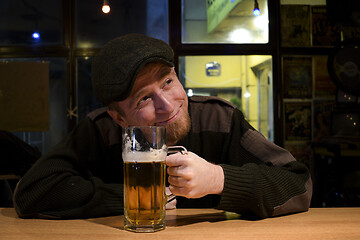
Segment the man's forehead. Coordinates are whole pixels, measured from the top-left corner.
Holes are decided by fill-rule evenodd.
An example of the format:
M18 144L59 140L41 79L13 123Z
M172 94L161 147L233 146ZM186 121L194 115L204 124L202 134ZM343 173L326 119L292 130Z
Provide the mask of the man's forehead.
M137 78L140 78L144 76L145 75L146 77L153 76L156 78L161 78L166 75L170 73L173 68L166 64L157 62L152 62L154 63L149 63L144 66L139 72L137 76Z
M143 88L152 83L163 80L165 77L172 73L173 69L172 67L162 64L148 64L142 69L140 71L134 83L134 86L131 92L130 96L133 96Z

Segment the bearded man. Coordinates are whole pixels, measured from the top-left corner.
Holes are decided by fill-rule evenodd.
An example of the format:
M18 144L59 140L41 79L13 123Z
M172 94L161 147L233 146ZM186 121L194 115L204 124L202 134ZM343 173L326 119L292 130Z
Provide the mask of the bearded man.
M94 59L92 67L92 77L94 94L106 106L90 113L69 135L50 151L41 157L19 182L14 197L15 208L19 216L25 218L33 217L58 219L71 218L87 218L123 214L123 163L121 157L122 148L121 133L124 126L165 126L167 131L167 146L180 145L188 149L187 154L174 154L167 157L168 190L178 196L172 207L181 208L214 208L259 218L263 218L304 211L309 209L312 192L312 184L309 170L286 150L267 140L246 121L241 111L229 102L216 97L195 96L188 98L174 70L174 55L172 49L163 41L139 34L130 34L115 39L106 44Z

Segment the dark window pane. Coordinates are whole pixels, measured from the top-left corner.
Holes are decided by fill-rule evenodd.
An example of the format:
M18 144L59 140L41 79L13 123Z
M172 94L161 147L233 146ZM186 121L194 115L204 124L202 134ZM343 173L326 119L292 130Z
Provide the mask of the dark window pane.
M46 0L1 0L0 15L0 44L5 45L45 45L62 44L62 39L63 22L62 15L62 0L54 0L50 1ZM38 38L32 35L35 33L39 33Z
M82 57L77 59L77 63L78 69L77 73L78 91L78 104L77 102L78 109L79 121L85 118L89 112L97 108L102 107L102 105L95 97L93 93L92 87L91 76L91 66L92 58L86 57Z
M77 3L77 17L76 15L77 27L76 46L80 48L87 48L100 47L108 41L116 37L130 33L141 33L164 40L164 41L168 42L168 0L142 0L132 1L124 0L108 1L111 8L109 14L104 14L101 10L103 1L95 0L78 0Z

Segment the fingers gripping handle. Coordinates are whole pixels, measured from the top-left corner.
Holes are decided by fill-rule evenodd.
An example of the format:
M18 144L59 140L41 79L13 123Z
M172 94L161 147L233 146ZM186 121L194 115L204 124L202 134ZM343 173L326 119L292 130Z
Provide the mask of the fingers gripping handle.
M179 152L184 155L187 154L187 149L185 147L181 146L169 146L168 149L168 155L174 154ZM177 197L176 195L172 194L168 195L167 196L167 203L168 203L176 199Z

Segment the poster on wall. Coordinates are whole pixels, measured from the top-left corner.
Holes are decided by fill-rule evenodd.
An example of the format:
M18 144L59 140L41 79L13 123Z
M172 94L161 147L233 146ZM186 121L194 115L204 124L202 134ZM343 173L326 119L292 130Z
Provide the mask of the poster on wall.
M336 93L336 88L335 84L331 79L328 70L327 65L328 57L326 56L315 56L313 57L314 65L314 97L317 98L328 98L335 99Z
M283 57L283 82L284 90L283 92L284 98L312 98L312 57L292 57Z
M281 5L280 12L281 22L280 20L281 28L281 47L310 47L310 34L311 36L310 27L310 5Z
M35 131L40 132L49 130L49 62L6 62L0 64L0 123L1 129L11 132L30 131Z
M311 25L312 23L312 46L332 46L339 42L341 39L341 33L340 26L332 23L328 20L326 10L326 6L324 5L320 5L322 6L312 6L311 9L312 20Z
M285 114L284 121L285 121L284 126L285 127L284 132L285 136L284 140L311 140L312 134L311 113L312 115L311 106L311 102L284 102L284 116Z
M342 30L343 38L344 41L353 41L355 38L355 40L360 39L360 26L342 26Z
M313 140L316 141L320 141L322 138L331 136L330 135L331 125L331 114L335 107L335 100L314 100L313 105L314 113L314 127L313 131L314 133Z

